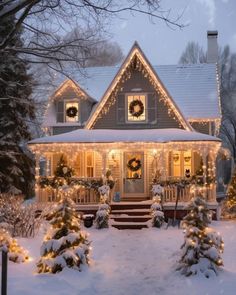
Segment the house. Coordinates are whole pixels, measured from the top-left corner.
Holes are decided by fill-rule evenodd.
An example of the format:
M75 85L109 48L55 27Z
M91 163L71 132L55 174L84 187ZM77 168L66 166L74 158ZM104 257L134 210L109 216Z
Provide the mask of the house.
M74 168L74 178L87 181L101 178L109 169L115 182L114 192L118 193L123 201L144 200L151 198L151 186L154 181L162 182L164 186L164 203L170 203L176 201L177 191L176 182L188 179L194 179L202 183L203 193L212 207L216 209L216 160L221 147L221 140L217 137L221 120L221 114L217 65L216 61L217 33L210 31L208 35L208 62L204 64L154 66L150 62L136 41L121 66L90 68L86 69L86 76L76 73L72 73L73 80L64 80L50 97L43 125L49 136L35 139L29 142L30 148L36 156L36 177L40 180L39 161L42 156L46 161L46 174L48 178L53 177L58 162L63 154L68 166ZM77 189L75 200L81 203L93 203L98 201L95 195L87 192L81 184ZM52 192L47 187L42 188L36 183L37 200L47 201L52 198ZM190 201L190 187L186 186L180 193L180 199L181 203Z

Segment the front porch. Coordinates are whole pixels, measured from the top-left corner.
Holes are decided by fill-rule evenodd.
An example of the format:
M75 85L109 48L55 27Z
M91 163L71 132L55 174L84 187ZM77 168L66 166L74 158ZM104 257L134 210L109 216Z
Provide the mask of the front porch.
M28 144L36 157L36 196L39 201L58 201L57 186L52 187L45 182L43 186L39 184L44 176L49 181L54 178L56 168L61 157L63 156L67 166L72 168L73 172L71 179L74 184L71 196L78 204L95 204L99 202L99 197L96 186L108 181L106 176L108 170L114 182L110 195L110 201L116 200L129 202L147 200L152 198L151 188L153 183L157 182L162 184L164 188L163 203L175 202L178 195L180 202L188 202L194 193L190 193L191 183L198 183L201 187L202 193L209 202L216 202L216 158L221 144L219 139L211 136L179 129L157 129L155 130L78 130L69 133L41 138L32 141ZM182 181L187 183L184 188L179 189L178 184Z

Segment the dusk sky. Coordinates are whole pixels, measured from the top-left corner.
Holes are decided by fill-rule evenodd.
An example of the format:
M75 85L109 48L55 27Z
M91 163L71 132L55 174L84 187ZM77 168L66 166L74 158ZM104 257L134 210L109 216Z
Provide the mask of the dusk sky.
M174 30L169 28L163 21L156 20L154 24L149 21L149 18L142 15L133 16L127 13L123 14L121 18L113 22L111 29L113 36L113 40L119 44L123 50L124 54L126 54L136 39L147 56L153 64L176 64L188 41L196 41L206 49L207 43L206 35L207 30L218 30L219 34L218 39L218 44L222 47L229 44L232 51L236 52L236 0L161 0L163 10L171 8L171 17L174 18L178 15L184 13L179 22L187 25L183 29L175 28Z

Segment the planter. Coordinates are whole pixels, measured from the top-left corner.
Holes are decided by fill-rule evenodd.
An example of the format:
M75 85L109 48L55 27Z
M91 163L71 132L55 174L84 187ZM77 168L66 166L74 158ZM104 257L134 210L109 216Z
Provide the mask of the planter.
M94 215L90 214L88 215L83 215L83 219L84 225L87 229L88 228L92 227L94 218Z

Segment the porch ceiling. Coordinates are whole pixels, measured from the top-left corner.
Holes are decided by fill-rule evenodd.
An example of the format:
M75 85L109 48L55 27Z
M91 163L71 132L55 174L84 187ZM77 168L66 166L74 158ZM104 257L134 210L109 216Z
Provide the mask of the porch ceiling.
M29 142L30 146L37 144L57 144L55 143L66 144L70 143L76 144L80 144L119 143L155 143L196 142L203 142L220 143L221 141L219 138L204 134L196 132L188 131L180 129L153 129L131 130L91 129L93 130L79 129L74 131L57 135L44 137L35 139Z

